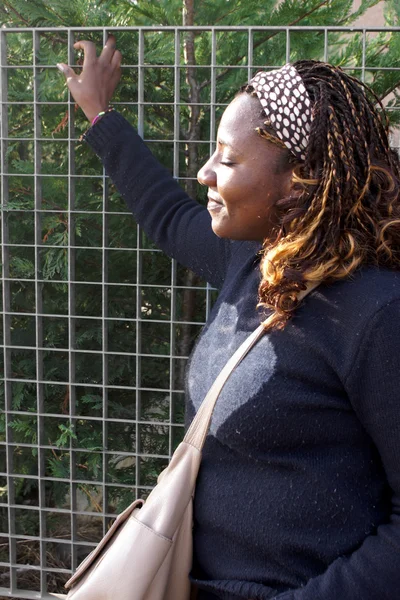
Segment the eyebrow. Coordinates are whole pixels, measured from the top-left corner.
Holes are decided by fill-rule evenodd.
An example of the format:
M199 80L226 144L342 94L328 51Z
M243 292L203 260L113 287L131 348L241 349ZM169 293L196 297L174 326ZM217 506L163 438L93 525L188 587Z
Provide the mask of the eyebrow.
M217 140L217 144L221 144L221 146L229 146L229 148L232 148L232 144L229 143L229 142L218 136Z
M238 154L239 154L238 150L230 143L224 139L218 138L217 141L217 145L225 146L227 147Z

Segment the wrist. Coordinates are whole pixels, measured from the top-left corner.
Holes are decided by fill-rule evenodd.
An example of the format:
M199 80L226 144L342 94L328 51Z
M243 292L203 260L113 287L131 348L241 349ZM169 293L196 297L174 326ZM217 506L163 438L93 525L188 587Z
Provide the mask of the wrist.
M105 111L109 108L109 105L103 105L93 108L88 109L90 110L84 110L82 109L90 123L92 123L96 116Z
M96 123L100 120L106 115L114 110L115 109L111 106L107 106L109 107L104 110L103 110L96 114L90 122L90 125L86 132L85 132L79 137L80 141L82 141L87 138L86 137L87 134ZM87 115L88 117L89 119L89 115ZM92 114L91 112L90 115Z
M110 106L104 110L100 111L91 121L91 126L94 126L97 122L99 120L105 116L103 115L105 115L113 111L114 109L114 108Z

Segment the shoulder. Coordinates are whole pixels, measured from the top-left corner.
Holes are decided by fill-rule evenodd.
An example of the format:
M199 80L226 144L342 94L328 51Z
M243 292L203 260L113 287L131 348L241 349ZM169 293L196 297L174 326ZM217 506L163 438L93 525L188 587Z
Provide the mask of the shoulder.
M309 352L324 357L344 382L361 351L367 350L372 343L381 343L381 352L386 353L391 345L392 338L400 339L400 272L391 270L371 267L364 267L348 278L328 284L321 284L306 298L296 313L292 323L293 335L304 338L304 344ZM385 344L382 339L386 338Z
M400 300L400 271L396 271L377 267L363 267L349 278L329 284L320 285L313 294L321 306L337 315L344 314L361 324L364 319L369 319L387 306Z

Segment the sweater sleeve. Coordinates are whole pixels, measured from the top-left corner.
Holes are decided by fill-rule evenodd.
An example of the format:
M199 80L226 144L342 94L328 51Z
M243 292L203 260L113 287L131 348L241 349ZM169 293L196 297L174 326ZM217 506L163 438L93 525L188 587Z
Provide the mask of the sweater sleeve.
M107 173L111 178L138 222L151 240L169 256L174 258L213 285L220 287L224 279L231 252L232 241L216 237L211 228L211 219L206 208L190 198L170 174L155 158L132 126L118 112L113 112L101 120L84 135L85 140L101 159Z
M400 581L400 300L396 300L382 308L369 323L346 381L347 392L356 414L378 449L392 494L391 516L388 522L377 527L374 535L367 536L361 546L351 554L336 559L323 574L310 580L304 587L280 594L276 598L284 600L395 600L399 597Z

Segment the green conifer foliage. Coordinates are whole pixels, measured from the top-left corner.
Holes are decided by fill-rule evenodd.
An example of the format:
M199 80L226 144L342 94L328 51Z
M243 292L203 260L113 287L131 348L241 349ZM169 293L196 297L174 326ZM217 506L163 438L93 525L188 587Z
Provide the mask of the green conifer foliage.
M104 178L99 160L82 142L68 143L69 136L78 138L87 126L82 112L70 102L64 80L55 67L58 62L70 63L69 42L85 37L103 46L103 32L92 28L132 27L115 33L123 58L123 75L115 97L115 106L136 126L139 111L143 111L144 136L153 152L168 169L174 170L174 147L179 153L174 172L189 193L203 203L206 192L195 183L196 172L210 153L210 135L216 135L212 124L248 76L249 32L235 27L252 26L252 72L264 66L277 66L302 58L324 59L347 69L370 84L389 109L392 126L399 124L400 32L387 30L377 33L356 31L290 30L290 48L287 56L287 30L256 29L274 26L348 27L380 0L364 0L355 12L352 0L263 0L68 0L4 0L0 5L1 31L6 38L4 62L11 68L1 70L7 104L8 141L2 141L7 175L3 175L2 217L8 246L5 268L12 315L5 318L11 381L7 381L9 405L13 413L0 419L0 440L12 442L15 505L38 505L39 471L45 476L44 489L46 507L71 508L71 495L76 494L87 512L112 514L121 510L132 500L132 486L136 484L140 495L146 495L182 435L184 365L206 315L206 284L178 265L171 273L171 261L160 253L136 226L112 183ZM181 32L179 46L179 132L174 121L175 34L164 27L186 24L206 29ZM144 107L138 105L138 26L153 26L141 34L144 45ZM385 1L386 26L400 25L399 1ZM94 516L93 527L82 517L80 524L86 540L96 541L103 533ZM48 516L48 535L69 537L59 515ZM26 534L37 535L38 527L31 514L20 519ZM215 32L215 71L211 71L213 35L209 25L232 28ZM62 576L49 582L50 591L61 591ZM0 479L0 500L7 502L6 479ZM67 32L64 27L87 27L86 32ZM40 122L34 128L34 95ZM58 549L53 549L60 561L54 566L67 565ZM68 384L71 371L75 381L72 397ZM0 384L0 407L4 407L4 384ZM68 180L71 156L76 176ZM6 528L7 510L0 514L1 525ZM134 387L144 388L137 403ZM216 98L211 98L213 76L216 83ZM0 572L0 588L9 585ZM74 53L75 64L79 69L80 53ZM141 263L137 262L138 246L143 251ZM5 472L4 444L0 456ZM105 481L108 494L101 493ZM215 115L209 102L215 103Z

